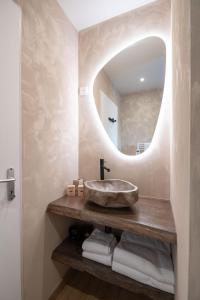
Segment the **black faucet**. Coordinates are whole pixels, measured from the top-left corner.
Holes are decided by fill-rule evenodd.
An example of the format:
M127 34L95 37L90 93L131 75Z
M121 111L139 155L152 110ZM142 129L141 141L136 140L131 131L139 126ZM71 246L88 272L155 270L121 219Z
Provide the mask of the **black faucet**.
M105 171L110 172L110 169L106 167L105 167L104 163L105 163L104 159L101 158L100 161L100 179L103 180L104 180L104 170L107 170Z
M104 180L104 170L107 170L105 171L110 172L110 169L106 167L105 168L105 163L104 159L101 158L100 161L100 179L103 180ZM110 233L112 232L112 228L107 226L105 226L105 233Z

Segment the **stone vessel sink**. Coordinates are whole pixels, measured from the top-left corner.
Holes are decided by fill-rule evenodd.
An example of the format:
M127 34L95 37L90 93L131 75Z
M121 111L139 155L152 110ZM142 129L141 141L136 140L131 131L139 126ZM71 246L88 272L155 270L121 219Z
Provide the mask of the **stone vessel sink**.
M138 199L138 189L136 186L129 182L117 179L111 179L107 180L97 180L87 181L83 184L85 185L84 190L84 196L85 202L93 202L101 206L106 207L114 208L127 207L133 208L134 204Z

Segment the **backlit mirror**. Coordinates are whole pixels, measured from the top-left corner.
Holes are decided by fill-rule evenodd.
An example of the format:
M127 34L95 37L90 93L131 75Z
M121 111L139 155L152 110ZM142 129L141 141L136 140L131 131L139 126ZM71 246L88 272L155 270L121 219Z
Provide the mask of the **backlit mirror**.
M125 49L108 62L98 74L94 82L93 92L97 110L102 123L106 132L116 147L123 153L129 155L137 155L145 151L150 145L156 126L159 115L163 94L165 75L166 50L164 42L160 38L154 37L148 37Z

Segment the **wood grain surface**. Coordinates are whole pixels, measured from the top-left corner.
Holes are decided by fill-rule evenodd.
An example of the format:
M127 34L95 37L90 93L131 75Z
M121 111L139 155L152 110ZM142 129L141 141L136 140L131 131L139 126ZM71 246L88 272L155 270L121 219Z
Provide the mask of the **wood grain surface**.
M115 286L104 281L98 279L86 273L79 272L71 269L67 274L68 278L65 285L56 297L50 300L152 300L148 296L135 294L128 291L119 287Z
M96 262L82 257L81 252L81 245L78 245L66 239L64 242L55 249L52 255L53 260L72 267L73 268L80 271L89 273L97 278L109 283L120 287L128 290L137 294L142 294L147 296L151 299L156 300L174 300L174 295L170 294L149 286L141 283L115 272L109 267L108 267Z
M76 271L71 269L67 274L68 278L65 285L56 297L50 299L53 300L152 300L148 296L135 294L119 287L113 285L105 282L94 277L89 274Z
M170 202L168 201L155 199L139 198L138 202L135 205L133 210L126 208L122 209L104 208L91 203L85 204L83 199L76 197L69 197L65 196L50 203L47 209L48 212L68 217L80 220L94 223L105 226L109 226L117 229L126 230L138 234L155 238L163 241L167 241L172 243L176 243L176 233L172 211Z

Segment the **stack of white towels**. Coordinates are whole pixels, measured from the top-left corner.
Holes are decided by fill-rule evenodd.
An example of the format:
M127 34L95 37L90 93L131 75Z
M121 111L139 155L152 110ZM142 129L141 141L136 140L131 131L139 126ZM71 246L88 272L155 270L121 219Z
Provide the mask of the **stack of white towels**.
M175 281L170 246L168 243L163 242L153 239L124 232L119 243L115 249L113 255L112 270L127 276L140 282L151 286L170 293L174 293L174 289Z
M83 242L82 247L83 250L82 255L84 257L95 261L105 265L110 266L112 265L112 262L113 252L117 242L115 236L111 233L106 233L96 228L88 238Z
M151 286L170 293L174 293L175 280L170 246L168 243L163 242L143 236L134 235L127 232L123 232L119 243L117 244L116 239L112 233L106 233L95 228L91 235L83 242L82 247L83 251L82 256L108 266L112 266L112 270L131 278L137 281Z

